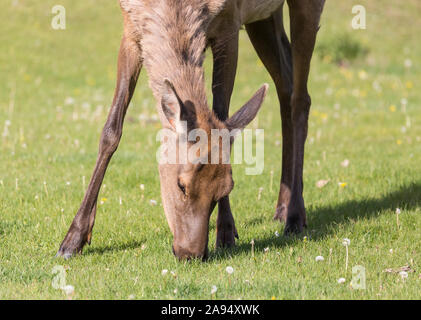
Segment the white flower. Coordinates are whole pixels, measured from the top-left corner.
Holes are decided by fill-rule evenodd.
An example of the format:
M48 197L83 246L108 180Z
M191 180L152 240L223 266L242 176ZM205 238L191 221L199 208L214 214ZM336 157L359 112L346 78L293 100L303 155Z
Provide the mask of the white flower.
M264 247L264 251L266 254L269 250L269 247L265 248Z
M275 237L279 237L280 236L278 231L275 231Z
M348 159L345 159L342 163L341 161L341 166L345 168L349 166L350 162Z
M10 120L6 120L5 123L6 128L7 127L11 125L11 121Z
M143 191L145 188L144 184L140 184L140 189Z
M71 97L67 97L65 100L65 104L68 105L74 104L75 100L75 99Z
M211 293L212 295L216 293L217 292L217 288L214 284L211 289Z
M399 214L397 215L401 214L401 212L400 208L396 208L396 214Z
M167 269L163 269L161 272L161 273L164 277L168 272L168 270Z
M157 201L152 199L151 201L150 199L150 205L155 206L157 205Z
M226 272L229 274L232 274L234 271L233 267L229 266L226 268Z
M135 299L135 295L132 294L128 296L128 300L134 300Z
M405 59L404 64L406 68L411 68L412 66L412 60L410 59Z
M174 294L176 294L178 293L178 289L176 289L178 288L174 289L173 293L174 291Z
M337 282L340 284L341 284L345 283L346 279L344 278L339 278Z
M408 273L405 271L401 271L400 273L399 271L399 275L400 275L402 279L404 279L408 278Z
M324 261L324 257L322 256L318 256L314 259L318 262L319 261Z
M71 285L67 285L63 287L63 290L67 296L69 296L73 295L74 291L74 287Z
M349 246L350 244L350 239L346 238L344 238L342 244L345 246Z

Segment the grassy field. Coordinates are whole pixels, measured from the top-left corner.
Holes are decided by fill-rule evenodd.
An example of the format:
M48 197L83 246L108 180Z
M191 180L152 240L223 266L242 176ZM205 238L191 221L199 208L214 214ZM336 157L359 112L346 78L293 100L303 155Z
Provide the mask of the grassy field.
M273 84L253 50L244 30L241 35L239 70L231 110L237 109L265 81L272 87L258 118L250 127L265 129L265 168L262 175L245 176L244 166L234 166L235 189L230 197L240 239L233 250L215 250L215 213L211 220L209 262L178 262L170 250L172 238L162 209L155 153L158 147L155 137L160 127L146 76L142 73L127 119L121 145L111 163L102 188L92 243L81 256L65 261L54 256L79 206L96 159L99 137L113 95L118 48L122 30L122 20L117 0L59 1L68 10L66 31L51 29L51 9L57 1L7 0L0 3L0 270L0 299L66 299L66 293L52 286L53 268L58 265L66 268L66 283L75 287L73 299L421 299L421 113L420 66L421 46L419 39L421 3L417 0L399 1L383 0L381 7L374 0L327 1L312 67L309 85L313 101L304 170L305 196L309 227L304 235L294 238L282 237L283 226L272 220L279 186L281 162L281 140L279 108ZM353 4L363 4L367 10L367 30L353 30L351 26ZM351 288L352 268L359 265L366 269L366 290ZM347 269L343 238L350 239ZM322 189L315 186L320 179L330 181ZM211 70L208 58L206 69L209 87ZM235 270L230 276L225 270L229 265ZM323 256L325 261L316 261L316 256ZM158 205L152 206L149 200L156 200ZM211 295L214 284L218 291Z

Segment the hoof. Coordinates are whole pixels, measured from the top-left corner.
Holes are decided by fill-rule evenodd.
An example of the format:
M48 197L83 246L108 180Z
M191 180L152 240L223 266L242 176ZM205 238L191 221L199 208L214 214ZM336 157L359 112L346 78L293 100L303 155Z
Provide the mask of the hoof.
M84 233L77 232L73 231L69 231L65 238L61 244L59 249L56 255L56 257L61 257L67 260L74 256L78 254L82 254L82 251L85 244L91 239L86 236L84 236Z
M56 254L55 257L56 258L62 258L66 260L68 260L73 257L74 254L73 253L65 252L64 253L59 250Z
M284 235L287 236L296 235L301 234L304 230L304 226L298 225L288 225L288 223L285 227L284 231Z
M306 226L306 223L302 221L302 220L298 218L299 219L288 218L290 219L287 219L284 231L284 235L287 236L292 235L296 235L301 234Z
M216 244L216 248L222 248L227 247L227 248L235 246L235 238L239 239L238 233L235 227L234 228L220 229L218 230L217 235Z

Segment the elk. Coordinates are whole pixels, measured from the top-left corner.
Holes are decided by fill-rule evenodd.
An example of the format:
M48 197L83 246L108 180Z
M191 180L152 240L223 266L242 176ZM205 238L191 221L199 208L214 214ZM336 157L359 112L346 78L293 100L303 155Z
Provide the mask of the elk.
M83 201L56 255L68 258L81 252L86 243L90 244L95 220L98 195L108 164L120 141L125 115L136 85L142 66L146 68L149 78L149 83L157 103L157 110L163 127L177 132L178 124L186 120L188 128L201 128L207 132L213 129L242 129L253 120L261 106L267 90L266 84L241 108L233 116L229 117L230 98L233 90L238 58L239 30L244 25L255 50L275 83L280 105L283 138L282 157L282 173L279 195L274 218L285 223L285 234L300 233L306 225L306 217L303 195L303 158L311 100L307 88L310 64L325 0L287 0L290 17L290 42L284 29L283 16L284 0L120 0L124 23L124 31L119 51L117 81L113 102L100 139L99 153L94 171ZM179 258L206 258L208 254L209 217L218 203L216 247L233 246L238 236L230 206L229 195L233 187L231 164L159 164L162 200L166 217L173 236L173 252ZM205 90L203 63L208 46L213 53L213 112L208 107Z

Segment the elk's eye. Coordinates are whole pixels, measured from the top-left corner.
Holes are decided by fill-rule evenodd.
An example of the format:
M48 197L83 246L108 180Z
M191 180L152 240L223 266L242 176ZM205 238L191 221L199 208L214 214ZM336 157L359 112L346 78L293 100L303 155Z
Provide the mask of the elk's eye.
M184 195L186 195L186 191L185 187L180 181L179 179L178 181L178 185L179 189L183 192Z

